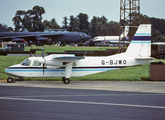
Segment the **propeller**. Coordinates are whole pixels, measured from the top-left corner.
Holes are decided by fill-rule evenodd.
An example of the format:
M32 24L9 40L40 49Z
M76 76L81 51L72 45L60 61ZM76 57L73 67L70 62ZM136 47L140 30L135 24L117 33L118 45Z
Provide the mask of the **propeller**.
M44 54L44 50L42 46L42 56L44 61L43 64L43 76L44 74L45 63Z

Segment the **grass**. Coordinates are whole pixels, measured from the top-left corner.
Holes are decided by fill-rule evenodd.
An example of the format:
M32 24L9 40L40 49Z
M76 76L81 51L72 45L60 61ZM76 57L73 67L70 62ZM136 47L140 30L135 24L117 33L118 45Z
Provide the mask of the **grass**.
M56 46L52 46L46 45L44 46L45 52L45 53L48 52L58 52L71 51L69 50L76 51L84 51L89 50L87 51L92 51L96 50L103 51L107 49L118 49L118 47L86 47L82 46L84 47L80 47L68 46L68 45L64 47L59 47L55 45ZM34 49L42 49L42 47L38 47L33 45L32 47L25 47L25 51L29 51L31 48ZM41 54L41 52L39 51L37 51L37 54Z

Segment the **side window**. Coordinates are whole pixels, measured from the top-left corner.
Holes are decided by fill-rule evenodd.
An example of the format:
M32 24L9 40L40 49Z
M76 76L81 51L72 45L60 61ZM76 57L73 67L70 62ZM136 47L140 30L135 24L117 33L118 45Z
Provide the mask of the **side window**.
M21 63L21 65L26 66L30 66L31 62L31 60L27 59L25 60Z
M34 60L33 65L34 66L41 66L41 63L36 60Z
M28 61L28 66L30 66L31 62L31 60Z

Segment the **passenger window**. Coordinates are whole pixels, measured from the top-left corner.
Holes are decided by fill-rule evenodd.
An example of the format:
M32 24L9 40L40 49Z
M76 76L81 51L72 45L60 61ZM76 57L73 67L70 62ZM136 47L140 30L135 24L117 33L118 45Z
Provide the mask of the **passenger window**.
M33 65L34 66L41 66L41 63L36 60L34 60Z

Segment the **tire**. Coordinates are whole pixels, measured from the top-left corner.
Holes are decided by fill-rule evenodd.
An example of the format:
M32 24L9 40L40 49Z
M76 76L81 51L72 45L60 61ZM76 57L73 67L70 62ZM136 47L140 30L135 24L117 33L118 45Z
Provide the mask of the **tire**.
M9 77L8 79L7 77L7 82L10 83L14 82L13 81L13 78Z
M65 81L65 77L63 77L62 79L63 83Z
M66 84L69 84L70 82L71 81L67 78L66 77L64 81L62 81Z

